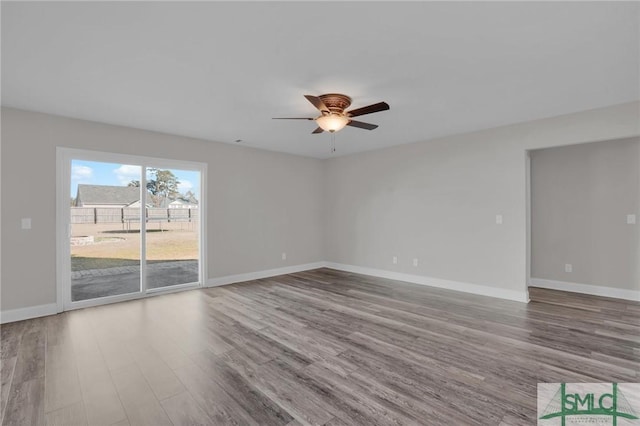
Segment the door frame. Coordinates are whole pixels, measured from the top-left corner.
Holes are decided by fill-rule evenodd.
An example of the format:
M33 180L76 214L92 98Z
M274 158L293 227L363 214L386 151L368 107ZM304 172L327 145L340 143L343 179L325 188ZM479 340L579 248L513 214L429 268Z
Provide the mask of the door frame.
M531 181L531 150L525 150L525 218L526 258L525 260L526 264L525 287L525 292L527 303L530 301L529 294L529 287L531 283L532 255L532 206Z
M207 163L115 153L62 147L56 147L56 154L56 303L58 312L136 299L190 289L204 287L207 274L207 257L206 230L207 214L206 201ZM146 260L144 255L146 251L146 228L146 221L140 220L141 234L141 292L112 296L73 302L71 298L70 229L70 208L71 160L79 160L136 165L141 166L141 212L146 203L146 167L152 167L187 170L200 172L199 229L199 248L198 271L199 279L197 283L180 284L164 288L146 289Z

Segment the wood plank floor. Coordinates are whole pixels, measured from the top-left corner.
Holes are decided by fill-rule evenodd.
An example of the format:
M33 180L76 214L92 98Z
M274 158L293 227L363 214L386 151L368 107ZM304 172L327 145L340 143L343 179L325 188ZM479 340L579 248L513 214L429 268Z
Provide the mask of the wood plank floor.
M640 366L640 304L532 288L532 301L529 305L324 269L210 289L196 290L71 312L2 326L1 413L4 425L336 425L535 425L537 382L638 382Z

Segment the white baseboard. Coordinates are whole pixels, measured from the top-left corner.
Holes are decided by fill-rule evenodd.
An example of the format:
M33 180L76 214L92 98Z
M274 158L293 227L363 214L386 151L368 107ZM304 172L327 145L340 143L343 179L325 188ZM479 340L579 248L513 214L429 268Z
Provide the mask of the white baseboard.
M599 296L635 301L640 301L640 291L613 288L577 283L535 278L530 278L530 286L556 290L580 293Z
M529 299L526 291L521 292L475 284L459 282L417 275L408 274L371 268L323 261L253 272L207 279L206 287L213 287L288 274L326 267L337 270L384 278L457 291L509 300L527 303ZM0 317L0 323L6 323L55 314L59 312L57 303L43 305L12 310L2 311ZM611 294L612 289L606 289L609 293L605 294L589 293L612 297L629 298L617 296ZM639 292L626 291L630 293L635 293L634 297L628 300L640 300ZM579 290L571 290L567 288L547 287L570 291L587 292ZM533 283L538 279L532 279L532 285L544 287ZM573 283L562 283L576 286ZM615 290L621 292L624 290Z
M58 313L58 307L56 303L48 304L30 307L1 311L0 316L0 323L4 324L7 323L29 319L34 318L51 315Z
M492 297L526 303L529 302L528 292L524 289L521 291L503 289L476 284L453 281L442 279L377 269L336 263L330 262L326 262L325 266L332 269L389 279L401 281L428 286Z
M304 271L321 268L326 266L326 262L316 262L291 266L240 274L208 279L206 286L211 287L221 286L236 283L254 280Z

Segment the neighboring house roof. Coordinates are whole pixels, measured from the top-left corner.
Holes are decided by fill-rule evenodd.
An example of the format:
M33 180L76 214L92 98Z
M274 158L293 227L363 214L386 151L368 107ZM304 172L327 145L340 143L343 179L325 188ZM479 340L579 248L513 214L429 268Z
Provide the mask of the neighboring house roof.
M182 202L183 204L192 205L196 205L198 204L198 200L194 198L187 199L187 198L182 197L175 200L176 201Z
M140 200L136 200L136 201L125 206L123 207L132 208L136 208L140 207ZM147 203L145 207L150 208L154 207L151 203Z
M136 187L111 186L101 185L93 185L79 184L76 201L76 205L96 204L105 205L103 204L124 205L128 205L140 200L140 188Z

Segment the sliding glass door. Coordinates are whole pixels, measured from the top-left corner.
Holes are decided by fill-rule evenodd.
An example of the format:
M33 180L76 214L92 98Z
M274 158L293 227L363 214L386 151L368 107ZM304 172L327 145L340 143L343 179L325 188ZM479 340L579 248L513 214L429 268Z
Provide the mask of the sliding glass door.
M64 301L64 310L141 297L151 293L201 285L204 274L201 259L204 245L201 236L203 231L202 214L204 207L201 188L206 165L142 157L127 156L59 148L58 251L65 267L58 273L58 285Z
M142 166L114 163L86 161L72 159L71 164L70 230L71 234L69 239L71 274L71 301L73 302L141 292L141 234L140 207L141 191L139 187L131 186L121 178L126 175L126 179L140 180Z
M195 184L200 181L199 172L184 170L147 167L146 171L148 195L148 202L146 211L147 227L146 234L147 286L149 290L169 287L198 281L199 261L199 185Z

